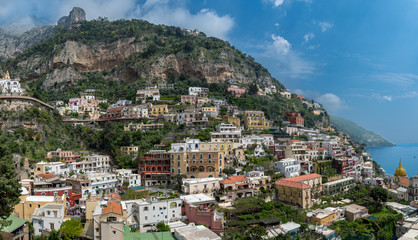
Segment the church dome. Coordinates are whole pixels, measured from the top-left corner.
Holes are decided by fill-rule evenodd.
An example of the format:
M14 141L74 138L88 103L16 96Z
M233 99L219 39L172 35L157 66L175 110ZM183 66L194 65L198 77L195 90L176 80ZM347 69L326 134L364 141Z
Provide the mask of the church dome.
M396 170L395 172L395 176L404 176L408 175L406 173L406 171L403 167L401 162L400 161L399 166Z

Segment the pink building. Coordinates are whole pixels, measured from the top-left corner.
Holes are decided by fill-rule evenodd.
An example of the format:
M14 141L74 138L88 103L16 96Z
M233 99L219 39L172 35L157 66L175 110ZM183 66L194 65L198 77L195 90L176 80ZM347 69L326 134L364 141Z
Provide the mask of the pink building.
M194 95L181 95L181 103L185 104L186 103L191 103L189 104L195 105L196 103L196 96Z
M254 190L250 184L249 183L247 178L242 175L237 175L239 176L230 176L221 182L221 189L223 185L223 187L226 198L225 201L235 201L236 198L243 198L250 197L254 196Z
M216 201L214 198L204 194L195 194L191 195L187 195L181 197L183 201L182 215L187 216L188 221L208 226L208 228L214 232L219 233L223 232L224 220L224 216L222 212L217 212L216 207Z
M230 86L229 86L227 90L228 92L228 94L230 94L236 97L236 98L240 98L241 97L245 94L246 90L245 88L239 88L238 86L232 85Z
M60 149L55 150L57 151L52 151L47 153L46 157L47 159L51 159L54 157L58 157L60 161L71 162L75 162L77 157L80 157L75 155L74 155L72 151L63 151Z
M80 106L84 105L88 103L88 100L83 98L70 98L69 101L68 105L69 104L71 106Z

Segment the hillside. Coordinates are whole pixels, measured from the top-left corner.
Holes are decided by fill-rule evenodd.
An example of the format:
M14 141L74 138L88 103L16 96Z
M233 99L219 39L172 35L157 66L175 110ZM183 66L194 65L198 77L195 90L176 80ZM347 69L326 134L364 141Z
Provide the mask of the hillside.
M378 135L371 131L367 130L353 122L343 118L333 115L329 115L331 125L332 125L342 132L351 136L354 141L360 144L364 144L368 147L378 147L393 146L394 144L390 142Z
M137 86L152 83L163 83L172 81L179 78L204 80L208 83L219 83L231 80L244 85L256 83L261 87L275 85L278 90L284 87L260 64L255 62L253 58L236 49L227 42L213 37L207 37L203 32L193 32L177 27L157 25L139 19L110 21L106 19L99 19L91 21L82 20L75 23L68 19L66 25L62 23L54 29L53 35L28 48L21 54L11 57L2 64L3 70L8 69L14 77L18 77L27 83L32 92L49 90L58 94L49 94L46 100L55 100L57 96L67 95L67 87L74 87L84 80L88 83L93 81L110 86L110 82L127 83L131 86Z

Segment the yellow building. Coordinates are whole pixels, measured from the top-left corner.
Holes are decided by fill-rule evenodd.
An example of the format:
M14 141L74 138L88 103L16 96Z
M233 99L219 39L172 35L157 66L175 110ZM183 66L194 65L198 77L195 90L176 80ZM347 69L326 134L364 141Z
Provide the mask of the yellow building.
M183 174L187 175L187 178L198 178L219 177L223 176L222 170L224 169L225 161L225 156L224 151L219 151L213 150L211 151L182 152L176 152L172 151L170 152L171 168L172 174Z
M65 208L67 203L66 201L66 197L65 195L59 196L29 196L29 192L26 189L22 191L20 198L20 202L16 205L15 205L13 214L20 218L22 218L26 219L30 221L32 220L32 216L36 208L39 208L49 203L51 203L62 204Z
M121 152L125 154L125 155L129 155L133 157L136 156L137 156L139 148L138 146L121 146L120 148Z
M156 117L163 115L167 113L168 113L168 106L166 105L152 105L151 110L151 114L149 115Z
M209 116L217 117L218 113L218 112L216 107L202 107L201 109L202 113L203 113Z
M311 212L307 213L308 219L309 219L309 223L316 225L320 225L325 226L329 225L338 219L336 219L336 214L333 212L322 209L316 209Z
M246 130L256 130L260 131L269 128L269 123L267 119L266 119L263 111L245 111L244 114L244 126Z
M408 178L408 174L407 176L406 171L403 167L401 162L399 162L399 166L395 171L394 178L394 182L397 183L401 180L405 178Z

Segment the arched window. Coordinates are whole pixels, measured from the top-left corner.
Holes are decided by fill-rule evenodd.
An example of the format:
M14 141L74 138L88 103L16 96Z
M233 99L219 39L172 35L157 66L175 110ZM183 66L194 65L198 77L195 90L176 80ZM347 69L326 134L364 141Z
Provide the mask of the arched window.
M170 202L170 208L174 208L177 207L177 203L176 202L172 202L171 204Z

